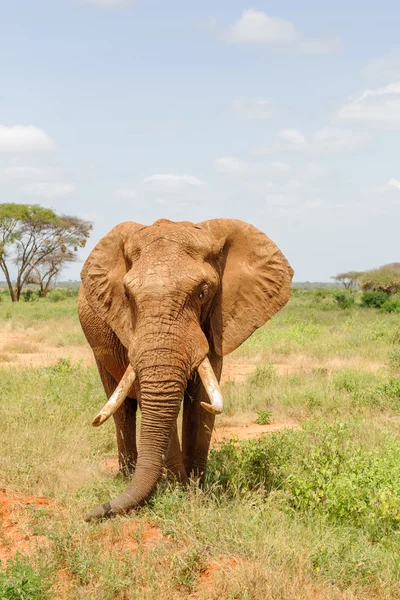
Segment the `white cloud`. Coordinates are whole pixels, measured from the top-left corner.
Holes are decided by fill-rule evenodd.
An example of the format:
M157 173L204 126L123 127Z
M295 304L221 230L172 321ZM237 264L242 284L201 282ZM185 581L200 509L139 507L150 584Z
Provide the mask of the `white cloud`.
M36 182L23 185L20 189L24 193L32 196L44 198L64 198L70 196L74 191L76 187L72 184L64 183L60 182Z
M224 157L217 158L214 163L214 166L217 171L223 173L232 173L232 174L245 172L249 166L247 162L239 158L231 156L222 156Z
M147 177L142 181L145 187L154 191L165 192L169 191L174 192L182 190L189 187L196 187L204 185L202 181L196 177L189 175L161 174L154 174L154 175Z
M390 190L399 190L400 192L400 180L393 178L391 178L387 183L386 187Z
M267 99L261 99L245 97L239 97L234 100L232 104L232 112L240 118L250 120L267 120L279 115L280 111L277 105L273 100Z
M20 125L10 126L0 125L0 152L7 153L16 153L31 152L48 151L56 149L53 141L44 130L31 125L26 126Z
M239 20L231 26L227 34L227 41L234 43L261 44L289 44L295 42L297 37L297 33L294 26L289 22L276 17L272 17L261 11L251 9L243 11Z
M284 129L277 134L277 138L278 142L282 142L287 145L293 147L304 147L307 143L306 137L297 129Z
M105 9L118 9L125 8L132 4L131 0L80 0L84 3L88 4L92 4L98 7Z
M362 71L363 76L367 79L374 81L388 82L400 80L400 50L396 49L381 57L375 58L370 60Z
M239 20L231 26L225 36L225 40L230 43L283 46L295 48L299 52L305 54L321 54L329 52L337 48L339 41L335 38L308 38L289 21L277 17L273 17L262 11L252 9L248 9L243 11Z
M27 181L44 181L51 180L57 178L60 174L58 169L52 169L32 167L25 167L14 166L10 167L7 167L2 170L2 174L13 179Z
M136 192L134 189L126 188L120 188L116 190L116 194L119 198L126 199L131 199L136 197Z
M336 115L343 120L357 122L363 122L379 126L383 128L400 128L400 82L393 82L384 87L375 89L368 89L366 90L346 104L339 108Z

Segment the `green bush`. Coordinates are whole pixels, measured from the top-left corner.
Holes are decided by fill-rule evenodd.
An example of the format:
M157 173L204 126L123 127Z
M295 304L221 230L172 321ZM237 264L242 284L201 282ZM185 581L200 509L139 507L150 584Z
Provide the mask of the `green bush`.
M393 300L388 300L383 303L380 309L381 312L388 313L400 313L400 301L392 299Z
M262 425L266 425L271 423L272 414L271 411L267 410L262 410L257 412L257 416L256 423Z
M257 387L262 388L269 385L276 376L276 372L274 366L271 364L266 364L268 365L258 366L255 370L247 379L248 383Z
M52 598L55 596L49 592L52 582L49 578L49 571L45 569L36 570L30 563L28 558L18 555L15 559L8 562L5 569L1 569L1 562L0 565L0 600L43 600Z
M24 301L26 302L30 302L37 301L39 297L39 294L37 290L29 289L27 289L21 294Z
M354 296L349 293L343 292L345 291L339 291L341 292L336 292L334 296L336 301L338 305L341 309L345 309L349 308L354 305L355 301L355 300Z
M58 289L54 289L49 292L46 297L48 301L53 302L57 302L62 301L67 299L68 295L66 290Z
M367 308L380 308L384 303L388 301L389 296L386 292L378 291L364 291L361 300L361 306Z
M351 524L361 529L373 540L382 539L397 532L400 526L400 441L384 433L366 447L362 443L365 434L357 423L327 423L319 421L303 425L303 431L289 431L239 443L234 438L211 451L207 478L214 491L219 488L233 494L255 491L265 497L272 493L281 497L282 509L299 511L311 515L317 513L332 522L339 524Z

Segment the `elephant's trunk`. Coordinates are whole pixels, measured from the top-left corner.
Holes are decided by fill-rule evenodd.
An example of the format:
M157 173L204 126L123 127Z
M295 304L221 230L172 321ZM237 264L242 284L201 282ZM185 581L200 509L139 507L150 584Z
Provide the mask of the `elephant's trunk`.
M152 494L161 476L164 467L173 428L175 426L186 383L186 372L180 367L161 367L158 360L158 366L154 365L138 370L140 390L142 417L138 459L134 475L127 489L111 501L98 507L87 515L86 522L96 518L102 518L127 512L144 504Z

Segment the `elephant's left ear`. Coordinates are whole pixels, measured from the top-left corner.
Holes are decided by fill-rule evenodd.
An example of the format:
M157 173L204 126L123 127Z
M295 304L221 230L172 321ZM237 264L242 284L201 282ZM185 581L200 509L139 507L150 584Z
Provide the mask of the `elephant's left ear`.
M128 348L132 326L129 303L125 297L123 279L127 272L126 247L134 245L136 235L144 226L131 222L125 222L116 226L98 242L91 252L85 263L81 272L81 277L86 299L90 306L102 320L106 322L116 334L124 346Z
M230 353L243 343L256 329L260 327L280 309L286 304L290 296L291 282L294 272L278 247L263 233L251 225L235 219L215 219L198 224L203 229L208 230L214 239L221 276L221 286L213 303L210 321L215 351L221 356Z

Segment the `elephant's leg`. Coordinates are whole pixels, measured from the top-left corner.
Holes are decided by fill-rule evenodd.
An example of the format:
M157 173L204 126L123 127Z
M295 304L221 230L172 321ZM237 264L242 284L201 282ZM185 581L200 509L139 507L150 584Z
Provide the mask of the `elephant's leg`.
M175 425L172 435L168 453L166 463L167 472L173 476L179 481L184 484L188 483L187 482L187 476L185 467L183 461L180 443L178 435L177 426Z
M205 474L210 443L215 420L215 416L211 414L202 408L200 402L209 402L207 394L197 374L195 381L190 382L184 398L183 428L182 431L182 450L183 458L187 474L198 478L203 482ZM222 369L222 358L215 355L210 357L210 361L219 382Z
M134 471L137 459L136 432L136 422L137 400L127 397L123 404L117 410L113 416L116 429L119 465L120 471L126 476L132 475ZM117 382L100 363L96 360L97 365L100 375L107 397L110 398L117 386Z

